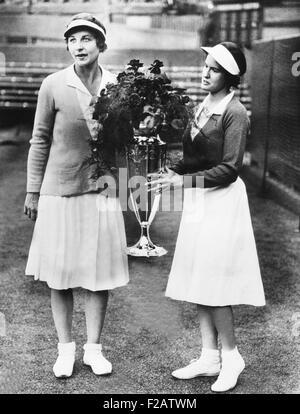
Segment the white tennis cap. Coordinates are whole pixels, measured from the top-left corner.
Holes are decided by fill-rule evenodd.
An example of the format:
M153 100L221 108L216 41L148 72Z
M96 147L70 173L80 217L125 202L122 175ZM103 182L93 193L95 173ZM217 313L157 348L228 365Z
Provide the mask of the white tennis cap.
M68 33L73 29L77 27L84 27L91 28L98 32L103 36L103 37L105 41L106 36L106 32L105 29L98 24L96 18L93 22L86 19L80 18L82 19L77 19L73 20L68 24L67 28L64 33L64 37L67 37Z
M213 57L217 63L218 63L228 72L233 75L240 75L242 74L237 62L236 61L233 55L224 45L220 44L217 45L212 47L201 47L204 51Z

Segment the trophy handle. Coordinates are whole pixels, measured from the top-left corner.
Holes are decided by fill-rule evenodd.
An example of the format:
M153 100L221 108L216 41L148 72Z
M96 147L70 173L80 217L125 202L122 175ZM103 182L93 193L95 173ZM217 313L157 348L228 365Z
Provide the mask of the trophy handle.
M148 219L149 226L150 226L158 210L161 197L161 189L159 189L155 194L152 208L150 214L149 218Z

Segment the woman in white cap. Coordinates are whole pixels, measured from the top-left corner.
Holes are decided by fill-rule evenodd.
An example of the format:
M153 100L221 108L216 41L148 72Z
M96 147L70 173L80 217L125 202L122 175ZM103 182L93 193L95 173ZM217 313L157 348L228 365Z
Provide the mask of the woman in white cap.
M58 336L58 357L53 368L55 376L59 378L71 376L75 359L75 344L72 337L73 288L81 287L86 290L86 305L85 310L87 334L87 342L84 346L84 363L90 366L96 375L110 374L113 365L103 356L100 341L108 300L108 290L128 284L128 265L125 251L126 243L124 223L119 201L113 192L105 195L101 193L95 181L91 179L92 168L86 161L90 155L88 140L95 134L90 103L109 82L116 82L116 77L98 64L98 55L106 49L106 29L93 15L82 13L73 17L64 34L68 49L74 61L72 65L45 78L40 88L28 161L27 194L25 202L24 211L32 220L36 220L26 271L26 275L34 275L35 279L45 281L51 289L51 304L54 321Z
M172 185L176 187L184 186L184 207L174 256L165 296L178 300L199 304L199 308L202 343L202 355L183 368L175 370L172 374L175 378L188 379L200 376L219 376L211 388L214 392L223 392L233 388L245 366L244 361L237 348L235 338L232 305L245 304L260 306L265 304L264 293L250 215L245 185L239 176L249 125L246 109L234 95L233 88L238 86L241 77L246 71L246 60L242 51L232 42L224 42L212 47L202 47L207 54L202 75L202 88L209 94L196 110L194 119L183 136L183 159L169 169L165 177L154 182L154 189L158 183L164 188ZM218 341L221 347L219 352Z

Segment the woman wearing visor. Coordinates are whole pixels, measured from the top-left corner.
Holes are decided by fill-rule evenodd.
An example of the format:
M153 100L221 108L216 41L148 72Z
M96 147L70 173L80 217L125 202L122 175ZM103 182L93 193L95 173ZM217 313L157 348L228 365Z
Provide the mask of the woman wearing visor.
M90 148L88 142L94 131L90 102L108 83L116 82L115 75L104 69L98 62L99 55L106 50L106 29L93 15L82 13L73 17L64 33L68 50L74 61L72 65L47 77L42 83L39 93L34 125L28 159L27 195L23 212L36 221L26 271L26 275L34 275L34 279L46 282L51 290L51 304L54 321L58 336L58 357L53 368L55 376L59 378L71 376L75 359L75 343L72 337L73 289L79 287L86 291L85 311L87 335L87 342L84 346L83 362L91 367L96 375L110 374L113 365L103 356L100 341L107 306L109 290L126 285L129 281L127 259L125 251L126 241L123 217L118 198L110 197L100 194L96 182L91 179L91 167L86 161L90 155Z
M154 182L154 189L158 183L166 188L171 185L178 187L184 185L184 207L171 270L165 295L176 300L191 302L199 305L200 325L202 344L201 356L183 368L175 370L172 374L175 378L188 379L200 376L218 376L211 389L216 392L223 392L233 388L245 366L244 360L237 349L234 328L232 305L245 304L260 306L266 305L245 186L239 175L242 163L249 123L246 110L234 94L233 88L238 86L241 77L246 71L246 60L242 51L232 42L224 42L212 47L203 47L206 56L201 85L208 95L196 110L193 121L186 131L183 138L183 159L171 168L164 177Z

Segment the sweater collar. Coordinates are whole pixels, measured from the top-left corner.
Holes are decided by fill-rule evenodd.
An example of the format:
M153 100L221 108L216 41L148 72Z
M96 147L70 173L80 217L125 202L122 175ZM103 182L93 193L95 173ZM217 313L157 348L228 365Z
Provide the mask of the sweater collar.
M232 99L234 95L234 90L227 95L212 109L211 114L211 115L215 114L218 115L222 115L224 112L227 106ZM196 116L197 118L200 114L208 99L208 96L206 96L206 97L203 101L198 108L196 114Z
M90 96L92 96L75 71L75 65L73 64L67 68L67 85L75 88ZM99 95L101 90L104 89L107 83L112 82L112 78L111 73L103 68L99 65L102 75L101 81L97 95Z

